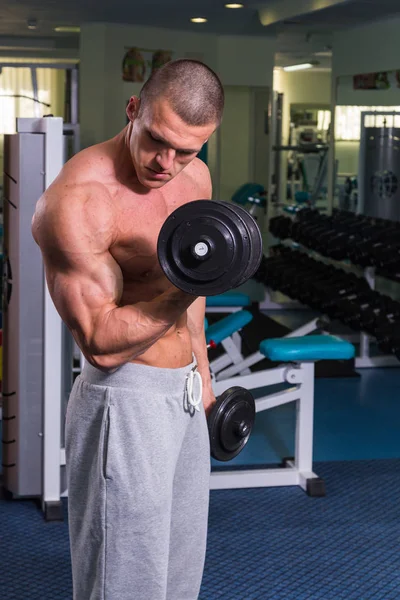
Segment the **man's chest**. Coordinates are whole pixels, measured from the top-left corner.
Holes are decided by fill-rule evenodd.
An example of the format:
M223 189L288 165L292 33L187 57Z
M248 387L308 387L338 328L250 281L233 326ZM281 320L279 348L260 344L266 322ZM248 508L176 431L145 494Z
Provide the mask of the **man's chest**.
M167 217L178 207L191 201L197 199L194 190L182 185L180 187L166 186L161 190L155 190L143 195L134 194L128 190L122 190L117 199L117 216L115 241L111 249L111 253L120 266L124 276L124 281L145 282L156 281L164 276L159 264L157 253L157 243L160 230Z

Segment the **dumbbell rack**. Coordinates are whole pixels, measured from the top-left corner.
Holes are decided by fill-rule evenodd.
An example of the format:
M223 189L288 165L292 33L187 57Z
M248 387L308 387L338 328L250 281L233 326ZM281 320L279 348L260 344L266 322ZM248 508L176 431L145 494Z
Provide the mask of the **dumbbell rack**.
M371 341L371 337L363 332L361 332L358 337L359 337L360 347L359 356L356 357L355 364L356 368L392 367L399 367L400 363L396 357L392 355L385 355L371 356L370 351ZM366 267L363 272L363 276L367 281L371 289L375 289L376 282L375 269L372 267Z
M371 355L371 342L373 338L364 332L348 334L340 334L341 337L355 343L359 342L359 353L355 359L355 368L359 368L396 367L400 366L399 360L394 355ZM310 252L307 248L299 246L299 244L290 240L286 240L280 243L289 247L295 247L305 252L311 256L317 256L319 260L323 260L326 264L339 264L342 269L349 268L349 266L339 261L335 261L322 256L315 252ZM376 286L376 276L374 267L367 267L361 271L362 276L367 282L370 288L374 290ZM356 268L353 264L351 268Z
M280 239L282 245L297 249L325 263L336 265L342 270L356 269L358 274L362 273L363 277L371 290L375 290L376 284L376 266L361 266L354 263L349 256L348 250L341 250L339 245L335 251L339 250L339 256L331 256L319 239L311 235L307 243L306 233L299 229L304 219L300 214L300 223L292 221L289 217L277 217L270 222L270 230L272 234ZM350 340L360 342L360 350L355 362L356 368L365 368L389 366L399 366L399 360L393 355L371 355L371 336L362 331L358 334L349 336ZM323 219L327 222L341 217L347 218L350 214L339 210L334 217L319 217L317 211L308 211L315 223ZM361 262L371 265L374 259L373 255L369 256L364 255ZM353 230L353 243L357 244L357 233ZM385 273L380 263L380 275L386 278ZM385 224L377 221L375 227L381 227ZM382 249L381 241L375 247ZM393 223L393 227L397 228L398 224ZM325 232L325 244L328 238Z

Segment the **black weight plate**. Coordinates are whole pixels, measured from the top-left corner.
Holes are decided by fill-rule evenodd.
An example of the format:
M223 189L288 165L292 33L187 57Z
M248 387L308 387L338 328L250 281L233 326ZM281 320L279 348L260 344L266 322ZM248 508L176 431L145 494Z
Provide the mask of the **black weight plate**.
M248 232L248 242L250 245L250 255L247 266L244 270L241 278L237 286L239 286L243 284L255 274L260 265L263 254L263 245L261 233L256 221L249 212L239 205L229 204L229 208L235 212L242 220Z
M234 211L230 210L229 203L206 200L198 200L179 207L167 218L160 231L157 249L159 262L167 278L177 287L187 293L203 296L220 294L238 286L251 258L251 245L248 240L249 232L243 220ZM197 241L209 240L213 249L205 259L197 260L193 253L193 248Z
M232 459L239 454L246 444L250 436L255 420L255 402L251 393L243 387L235 386L225 391L217 400L208 418L208 424L211 454L214 459L225 462Z

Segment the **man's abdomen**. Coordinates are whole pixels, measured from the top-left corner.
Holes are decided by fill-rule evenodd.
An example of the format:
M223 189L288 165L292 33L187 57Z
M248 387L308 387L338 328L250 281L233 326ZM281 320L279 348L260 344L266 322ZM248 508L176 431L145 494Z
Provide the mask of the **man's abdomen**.
M173 326L166 334L155 343L144 353L131 362L162 368L179 368L184 367L191 363L193 358L192 347L189 331L187 327L179 327Z

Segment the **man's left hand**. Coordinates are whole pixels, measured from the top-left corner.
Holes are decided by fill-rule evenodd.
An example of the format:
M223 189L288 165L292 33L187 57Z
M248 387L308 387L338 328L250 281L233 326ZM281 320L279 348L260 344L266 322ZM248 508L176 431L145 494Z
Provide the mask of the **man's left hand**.
M212 387L208 387L204 389L203 390L202 399L205 410L206 416L208 417L216 400Z

